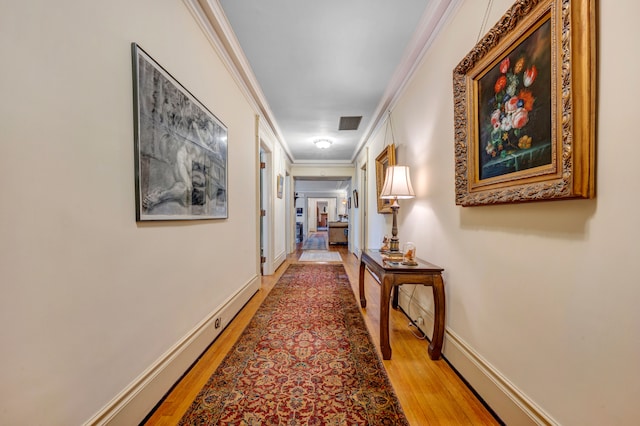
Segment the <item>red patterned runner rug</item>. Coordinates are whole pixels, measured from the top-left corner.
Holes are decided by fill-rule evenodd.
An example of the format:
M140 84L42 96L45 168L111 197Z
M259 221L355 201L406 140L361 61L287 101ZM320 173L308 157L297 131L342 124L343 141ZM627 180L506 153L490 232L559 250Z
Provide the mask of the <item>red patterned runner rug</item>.
M292 264L285 271L238 340L198 395L179 424L187 425L408 425L361 315L343 265Z

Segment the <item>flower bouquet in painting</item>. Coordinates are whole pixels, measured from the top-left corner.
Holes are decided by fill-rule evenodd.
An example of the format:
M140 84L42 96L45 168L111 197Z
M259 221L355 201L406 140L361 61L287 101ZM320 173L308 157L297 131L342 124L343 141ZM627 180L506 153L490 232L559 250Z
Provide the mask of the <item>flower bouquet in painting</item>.
M595 192L596 64L596 12L593 0L518 0L458 64L453 72L455 155L455 183L456 205L469 206L576 198L594 198Z
M549 164L551 160L552 149L551 144L550 65L549 50L550 46L548 25L543 25L535 31L517 48L501 59L480 81L479 126L480 139L479 150L479 179L485 179Z

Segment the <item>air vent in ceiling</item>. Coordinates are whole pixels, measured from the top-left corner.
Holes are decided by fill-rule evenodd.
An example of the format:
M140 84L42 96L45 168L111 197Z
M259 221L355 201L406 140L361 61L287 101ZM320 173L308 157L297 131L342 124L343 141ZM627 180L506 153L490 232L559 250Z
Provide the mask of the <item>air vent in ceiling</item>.
M345 130L357 130L361 121L362 117L363 116L342 116L344 117L340 117L339 128L338 128L340 131Z

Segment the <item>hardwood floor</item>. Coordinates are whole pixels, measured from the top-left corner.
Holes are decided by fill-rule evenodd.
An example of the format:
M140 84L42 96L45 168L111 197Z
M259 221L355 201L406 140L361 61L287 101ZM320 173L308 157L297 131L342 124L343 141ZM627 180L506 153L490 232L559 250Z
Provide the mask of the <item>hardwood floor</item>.
M428 342L415 337L416 330L408 326L409 321L402 312L391 309L390 322L390 340L393 351L393 359L383 362L404 411L411 425L495 425L500 424L475 396L444 359L437 361L430 360L427 353ZM262 287L192 368L157 407L144 424L151 425L176 425L197 394L231 348L262 302L289 264L296 262L302 252L299 243L297 252L289 256L284 264L280 266L274 275L263 277ZM379 352L379 285L370 275L366 273L367 308L362 310L367 326ZM330 250L340 252L354 292L357 296L359 260L344 246L330 246Z

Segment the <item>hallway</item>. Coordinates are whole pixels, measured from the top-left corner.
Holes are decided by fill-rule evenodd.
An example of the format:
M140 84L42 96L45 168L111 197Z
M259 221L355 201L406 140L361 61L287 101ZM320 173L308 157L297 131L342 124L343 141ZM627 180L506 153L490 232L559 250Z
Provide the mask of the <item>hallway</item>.
M419 331L409 325L407 317L401 312L391 309L390 336L393 349L393 360L382 361L407 418L412 425L439 425L464 424L485 425L500 424L468 388L444 359L432 362L427 355L428 342L417 337ZM302 244L298 243L297 248L278 269L274 275L263 277L261 290L255 295L191 369L158 406L144 424L151 425L161 425L176 424L190 405L192 401L238 338L253 315L280 277L290 264L297 263L303 252ZM379 284L367 273L365 282L367 295L368 307L362 311L366 323L375 345L379 349ZM343 246L330 246L328 251L339 253L350 280L353 291L357 294L359 260Z

